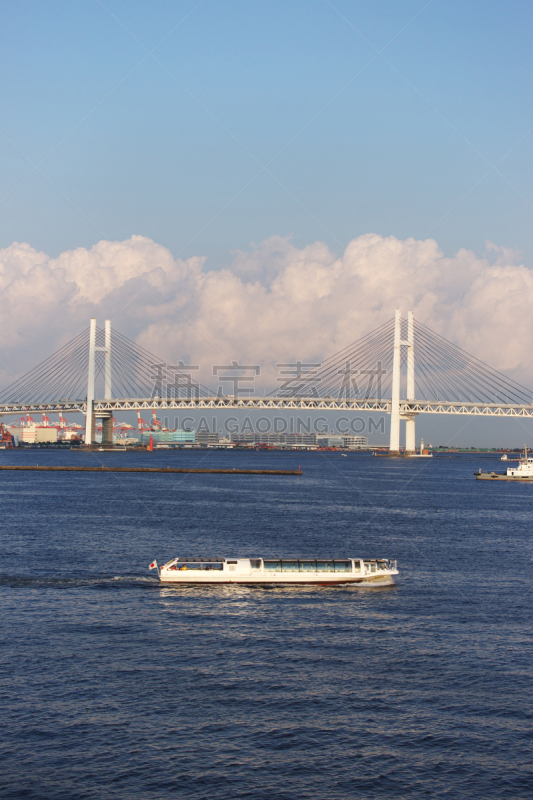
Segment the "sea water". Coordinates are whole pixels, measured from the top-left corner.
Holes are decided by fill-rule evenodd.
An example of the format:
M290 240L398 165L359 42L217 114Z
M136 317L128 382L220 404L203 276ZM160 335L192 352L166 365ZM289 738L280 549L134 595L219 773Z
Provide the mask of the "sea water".
M310 798L532 798L532 646L531 625L533 485L477 482L473 471L499 468L496 462L479 455L406 460L330 453L242 453L226 452L85 453L29 451L0 453L0 464L63 464L295 469L301 464L304 476L0 472L1 556L0 796L33 800L199 798ZM400 574L394 587L162 587L147 566L156 557L160 563L176 556L238 556L381 557L397 559Z

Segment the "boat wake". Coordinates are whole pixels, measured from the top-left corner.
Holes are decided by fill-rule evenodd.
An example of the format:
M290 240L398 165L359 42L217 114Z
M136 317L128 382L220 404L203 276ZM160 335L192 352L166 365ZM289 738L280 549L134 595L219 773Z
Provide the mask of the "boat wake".
M72 576L64 577L55 575L43 576L12 575L12 574L0 574L0 587L16 589L55 589L59 590L78 589L108 589L150 587L157 588L161 585L158 580L150 576L128 575L117 576L103 575Z

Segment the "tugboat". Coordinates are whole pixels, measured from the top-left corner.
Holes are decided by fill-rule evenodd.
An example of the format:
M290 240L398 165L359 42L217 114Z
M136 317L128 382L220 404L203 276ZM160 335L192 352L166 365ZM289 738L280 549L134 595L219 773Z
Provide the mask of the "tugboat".
M512 481L533 482L533 458L528 457L527 446L525 450L524 458L518 460L518 466L509 466L506 473L482 472L481 468L474 474L477 480L503 480Z
M509 458L506 452L501 456L500 460L503 461L518 461L521 459L517 458Z

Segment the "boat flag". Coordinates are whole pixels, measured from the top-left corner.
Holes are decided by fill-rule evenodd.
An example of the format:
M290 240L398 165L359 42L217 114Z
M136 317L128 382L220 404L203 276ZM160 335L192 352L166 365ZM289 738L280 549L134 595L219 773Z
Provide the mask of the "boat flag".
M149 566L149 568L150 570L154 568L158 569L157 568L157 562L155 559Z

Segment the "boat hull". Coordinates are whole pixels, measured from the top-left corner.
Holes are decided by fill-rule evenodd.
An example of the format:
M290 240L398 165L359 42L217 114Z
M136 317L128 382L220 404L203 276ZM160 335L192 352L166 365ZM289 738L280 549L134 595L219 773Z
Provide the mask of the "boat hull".
M499 480L517 482L529 482L533 483L533 476L528 477L512 476L508 476L504 474L498 473L474 473L477 480Z
M203 580L203 576L168 576L164 574L160 574L160 582L164 585L223 585L276 586L339 586L351 584L386 585L395 584L394 575L398 575L398 571L391 573L372 574L365 576L349 576L336 578L312 577L302 576L300 580L299 575L292 578L284 576L242 575L229 578L225 575L215 580L211 575Z

